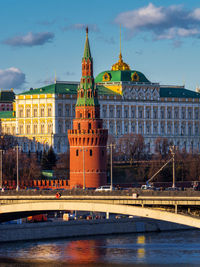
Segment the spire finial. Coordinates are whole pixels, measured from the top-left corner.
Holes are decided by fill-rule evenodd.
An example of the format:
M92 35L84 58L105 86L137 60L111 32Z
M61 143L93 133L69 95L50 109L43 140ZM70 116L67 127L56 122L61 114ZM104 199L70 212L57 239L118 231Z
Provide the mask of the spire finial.
M86 26L86 35L88 35L88 26Z
M54 81L56 85L57 76L56 78L56 70L55 72L55 80Z
M121 23L120 25L120 55L121 53Z

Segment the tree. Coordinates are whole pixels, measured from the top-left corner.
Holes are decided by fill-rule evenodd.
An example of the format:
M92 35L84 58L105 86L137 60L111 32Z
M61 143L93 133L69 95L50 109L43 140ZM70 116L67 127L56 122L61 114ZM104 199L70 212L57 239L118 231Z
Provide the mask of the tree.
M47 151L49 152L44 151L42 156L41 165L43 170L52 170L53 168L54 166L55 168L56 162L57 160L56 155L52 147L49 147L51 148Z
M167 138L163 138L159 137L155 140L155 150L159 155L160 156L165 159L167 156L169 149L169 143Z

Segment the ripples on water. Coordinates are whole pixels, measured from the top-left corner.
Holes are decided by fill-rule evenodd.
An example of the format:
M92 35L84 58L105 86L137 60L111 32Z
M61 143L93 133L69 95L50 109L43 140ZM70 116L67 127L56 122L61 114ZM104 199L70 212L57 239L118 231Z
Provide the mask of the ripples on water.
M28 262L28 267L31 262L35 262L37 266L41 265L52 266L70 264L109 264L125 264L149 266L160 266L165 264L173 266L179 264L185 264L185 266L191 266L193 265L200 266L200 231L195 230L191 231L166 232L158 233L138 234L103 236L78 239L68 239L26 242L11 243L1 244L0 247L1 266L3 266L3 262L10 262L13 267L15 261L17 266L27 266L25 265L20 265L24 262Z

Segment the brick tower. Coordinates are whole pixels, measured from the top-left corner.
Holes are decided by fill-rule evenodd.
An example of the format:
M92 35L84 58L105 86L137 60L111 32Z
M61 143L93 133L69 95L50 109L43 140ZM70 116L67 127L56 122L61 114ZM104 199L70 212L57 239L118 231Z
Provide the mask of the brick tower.
M93 61L91 55L88 37L88 28L86 28L86 39L83 58L82 59L82 77L77 92L77 100L75 112L75 118L73 121L73 129L68 131L68 136L70 147L70 188L79 187L85 188L96 187L106 184L107 180L107 158L106 147L108 135L108 130L103 128L103 122L100 118L100 106L98 100L98 93L94 83L93 72Z

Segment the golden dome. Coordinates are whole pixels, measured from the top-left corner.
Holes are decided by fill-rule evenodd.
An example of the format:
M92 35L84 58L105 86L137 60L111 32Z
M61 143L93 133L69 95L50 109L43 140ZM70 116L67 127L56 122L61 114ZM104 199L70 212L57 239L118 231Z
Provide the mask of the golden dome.
M113 65L111 70L113 71L122 70L130 70L130 69L129 65L124 62L123 61L121 52L120 51L119 58L118 62Z

